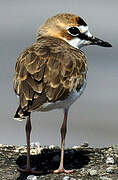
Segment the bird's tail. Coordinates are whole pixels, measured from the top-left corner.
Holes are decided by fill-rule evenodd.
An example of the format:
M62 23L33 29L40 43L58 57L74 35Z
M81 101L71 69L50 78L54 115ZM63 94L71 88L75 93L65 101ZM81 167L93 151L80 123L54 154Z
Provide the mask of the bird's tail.
M23 111L21 107L22 106L19 106L15 114L14 119L15 120L22 121L24 119L28 116L29 116L30 112L26 111L27 110Z

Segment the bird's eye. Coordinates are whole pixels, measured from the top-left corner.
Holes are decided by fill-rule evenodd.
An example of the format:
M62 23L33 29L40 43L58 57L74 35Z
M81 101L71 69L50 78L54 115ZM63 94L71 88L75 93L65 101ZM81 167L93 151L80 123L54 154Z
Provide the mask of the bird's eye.
M79 29L76 27L72 27L68 28L68 31L71 35L76 36L80 33Z

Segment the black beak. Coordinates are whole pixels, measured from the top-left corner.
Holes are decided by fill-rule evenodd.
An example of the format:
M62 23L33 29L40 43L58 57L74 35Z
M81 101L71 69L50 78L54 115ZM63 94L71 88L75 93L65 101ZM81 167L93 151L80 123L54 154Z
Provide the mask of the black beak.
M96 45L104 47L111 47L113 46L109 43L97 38L92 36L92 37L89 38L89 40L91 43L89 44L93 45Z

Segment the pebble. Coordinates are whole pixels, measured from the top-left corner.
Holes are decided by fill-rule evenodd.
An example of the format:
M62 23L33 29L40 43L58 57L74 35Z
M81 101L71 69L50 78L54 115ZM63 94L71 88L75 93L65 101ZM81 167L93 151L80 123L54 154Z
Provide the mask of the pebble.
M37 180L37 177L33 175L29 175L27 178L27 180Z
M31 142L30 145L31 148L34 148L35 147L35 143L33 142Z
M118 158L118 154L115 154L115 157Z
M114 150L110 147L108 150L110 152Z
M99 178L102 180L111 180L113 179L103 176Z
M35 142L35 146L38 148L40 148L41 144L39 142Z
M69 180L71 178L69 176L65 176L64 175L63 180Z
M39 142L32 142L31 144L30 142L30 147L33 148L38 147L36 148L40 148L40 146L41 146Z
M92 176L98 175L97 174L97 170L89 170L89 174Z
M62 180L75 180L77 179L72 177L66 176L62 178L64 179Z
M19 149L15 149L14 152L19 153Z
M89 146L88 142L83 143L81 146L84 147L88 147Z
M113 173L114 171L114 167L108 167L106 170L107 173Z
M56 147L54 145L50 145L49 148L50 149L54 149Z
M113 158L114 157L107 157L106 162L108 164L114 164L115 162Z
M71 148L75 149L79 149L81 147L79 146L74 146Z

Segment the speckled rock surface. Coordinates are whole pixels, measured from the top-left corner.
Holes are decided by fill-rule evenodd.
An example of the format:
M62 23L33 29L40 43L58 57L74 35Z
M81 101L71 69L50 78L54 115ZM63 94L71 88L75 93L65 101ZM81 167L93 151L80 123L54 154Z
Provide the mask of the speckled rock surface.
M81 146L75 146L71 148L65 150L65 159L64 164L66 169L73 169L77 170L74 173L70 174L56 174L50 173L48 172L54 170L59 167L58 166L59 164L60 150L59 148L52 145L47 147L42 147L38 145L37 146L35 145L31 147L31 165L33 169L34 167L38 170L40 170L41 174L40 176L36 176L23 174L20 174L17 170L18 167L25 167L26 163L26 147L24 146L14 146L0 145L0 180L118 180L118 146L114 146L101 148L96 148L90 147L86 144L85 144Z

